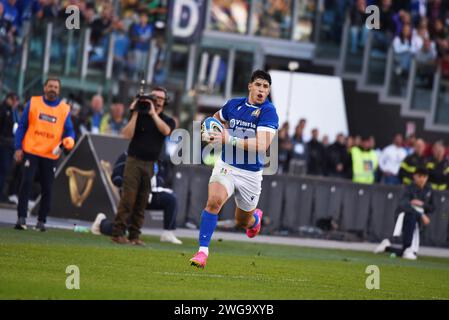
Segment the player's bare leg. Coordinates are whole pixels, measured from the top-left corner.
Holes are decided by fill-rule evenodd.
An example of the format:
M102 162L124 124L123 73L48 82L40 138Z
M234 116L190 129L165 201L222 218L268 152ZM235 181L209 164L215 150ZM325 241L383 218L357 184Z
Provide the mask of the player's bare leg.
M199 243L200 247L199 250L190 261L193 266L200 268L204 268L206 264L209 253L208 247L213 233L216 227L219 212L227 200L228 196L226 189L222 184L215 182L209 183L208 192L208 198L206 206L202 213L201 218L199 237Z
M235 213L235 218L236 226L242 227L242 228L246 229L246 233L248 237L252 238L256 236L260 232L263 212L259 209L255 209L251 211L245 211L237 207Z

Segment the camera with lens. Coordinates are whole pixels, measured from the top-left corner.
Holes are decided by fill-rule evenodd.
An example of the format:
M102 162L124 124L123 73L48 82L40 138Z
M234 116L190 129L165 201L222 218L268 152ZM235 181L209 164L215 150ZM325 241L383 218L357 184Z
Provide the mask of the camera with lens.
M136 97L138 100L136 106L136 110L140 113L144 114L148 114L149 110L150 110L151 106L149 102L144 100L149 100L155 104L156 102L156 97L149 92L148 93L147 88L146 81L142 79L140 83L140 87L138 95Z

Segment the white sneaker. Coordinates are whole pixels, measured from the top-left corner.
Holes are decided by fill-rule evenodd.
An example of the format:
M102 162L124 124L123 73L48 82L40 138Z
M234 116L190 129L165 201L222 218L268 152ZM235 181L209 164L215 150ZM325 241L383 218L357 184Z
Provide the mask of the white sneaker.
M374 253L376 254L380 253L385 252L386 248L390 246L391 246L391 241L390 243L389 239L385 239L375 248Z
M96 218L91 227L91 233L95 235L101 235L100 228L101 221L107 218L105 214L101 213L97 214Z
M161 236L160 239L161 242L169 242L175 244L182 244L182 241L177 238L176 237L173 232L168 230L164 230L164 231Z
M14 202L17 206L18 202L18 199L17 195L13 194L15 195L12 195L8 197L9 201Z
M402 256L403 259L412 260L417 260L417 255L413 252L411 248L407 248L404 252Z

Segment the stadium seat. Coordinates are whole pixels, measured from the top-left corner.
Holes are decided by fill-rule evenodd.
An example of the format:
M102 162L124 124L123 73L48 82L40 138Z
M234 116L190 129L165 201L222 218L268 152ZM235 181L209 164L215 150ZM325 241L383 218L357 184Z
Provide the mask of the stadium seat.
M422 245L435 246L448 246L449 242L448 236L449 222L449 193L446 192L442 193L436 193L436 204L435 202L436 210L432 216L430 216L431 221L430 225L425 228L423 233L422 240Z
M368 235L371 241L380 241L391 236L393 232L395 220L395 216L394 214L399 202L401 195L403 191L400 187L379 185L372 189L371 194L371 211L368 228Z
M190 192L188 197L189 201L188 202L187 215L186 220L190 222L194 223L198 226L200 221L201 213L207 203L209 178L211 174L211 168L198 166L190 166L191 173L189 181L189 190Z
M284 192L285 177L277 176L264 176L262 184L262 190L258 206L264 213L265 223L262 232L272 233L274 231L279 229L281 225L282 211L282 207L284 200Z
M345 231L356 231L366 233L368 225L368 221L370 206L370 194L372 187L367 185L352 184L345 187L343 198L343 209L341 223L341 229Z
M285 202L283 218L283 226L292 231L298 231L298 228L302 226L310 226L312 222L313 186L312 180L307 178L294 178L292 177L286 181L285 188Z
M315 226L319 219L327 218L331 218L336 221L339 221L341 213L342 204L343 198L343 187L345 184L341 182L329 181L324 181L321 180L314 182L314 209L313 218Z
M177 224L178 228L184 226L186 219L188 200L189 192L190 168L187 166L174 166L175 169L173 181L173 190L177 198L178 202Z

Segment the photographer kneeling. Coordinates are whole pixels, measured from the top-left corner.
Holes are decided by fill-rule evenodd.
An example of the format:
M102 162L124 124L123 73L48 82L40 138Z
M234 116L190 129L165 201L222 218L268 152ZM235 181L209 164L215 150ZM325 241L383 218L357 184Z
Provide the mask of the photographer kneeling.
M147 203L148 197L151 191L151 186L150 182L153 175L154 162L158 159L164 144L165 137L169 135L175 127L175 121L163 113L167 100L167 92L165 88L157 87L152 90L150 97L142 96L132 102L130 109L132 114L128 123L122 131L122 135L126 138L131 140L128 149L128 156L126 160L123 181L122 195L118 207L113 226L112 235L112 241L121 244L145 245L139 238L144 220L144 213ZM127 228L128 230L128 239L124 236Z

